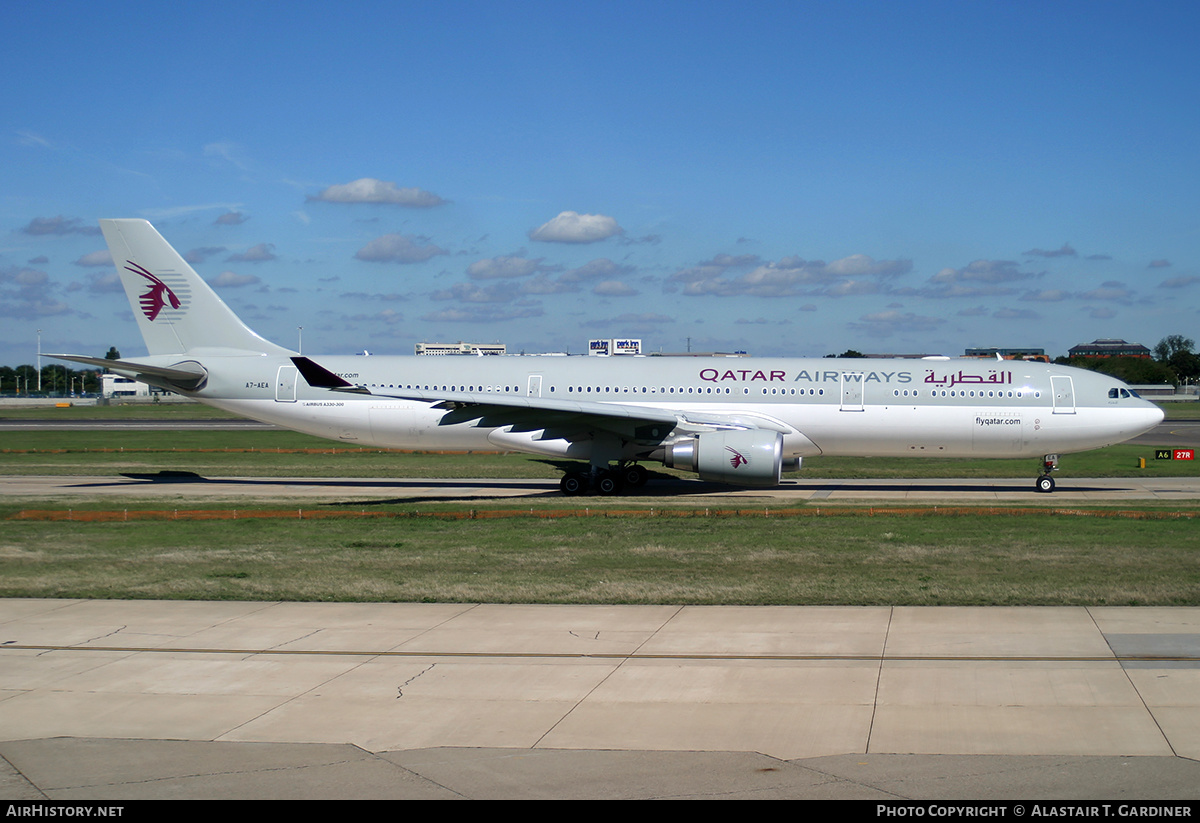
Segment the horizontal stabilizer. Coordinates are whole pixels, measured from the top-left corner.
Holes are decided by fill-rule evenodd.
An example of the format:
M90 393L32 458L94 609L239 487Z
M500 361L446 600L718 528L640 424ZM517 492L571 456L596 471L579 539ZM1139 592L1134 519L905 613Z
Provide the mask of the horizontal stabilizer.
M169 367L151 365L125 360L114 360L77 355L57 354L49 354L48 357L80 363L129 374L142 381L152 385L189 390L195 389L206 381L208 373L199 363L192 361L179 363Z

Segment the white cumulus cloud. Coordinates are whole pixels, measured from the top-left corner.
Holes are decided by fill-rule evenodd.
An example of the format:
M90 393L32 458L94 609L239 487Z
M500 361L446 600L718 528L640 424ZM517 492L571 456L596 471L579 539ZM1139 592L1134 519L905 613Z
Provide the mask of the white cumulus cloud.
M582 244L601 241L620 234L624 231L614 218L603 215L581 214L573 211L564 211L554 218L528 233L529 238L535 241Z
M107 267L113 265L113 260L109 251L105 249L86 254L82 256L75 261L75 265L83 267Z
M593 294L600 296L608 296L613 297L638 295L638 291L617 280L607 280L599 283L593 288Z
M308 200L336 203L350 204L359 203L393 205L420 208L427 208L441 205L447 202L434 193L415 187L399 187L394 183L371 178L362 178L349 183L333 185L323 189L317 196L310 196Z
M210 285L217 288L238 288L258 284L261 279L254 275L243 275L227 270L209 281Z
M469 265L467 271L468 275L473 279L517 278L533 274L543 269L541 258L532 260L516 254L483 259Z
M387 262L405 264L423 262L437 255L448 253L434 244L423 245L409 237L397 234L387 234L370 242L355 254L356 259L371 262Z

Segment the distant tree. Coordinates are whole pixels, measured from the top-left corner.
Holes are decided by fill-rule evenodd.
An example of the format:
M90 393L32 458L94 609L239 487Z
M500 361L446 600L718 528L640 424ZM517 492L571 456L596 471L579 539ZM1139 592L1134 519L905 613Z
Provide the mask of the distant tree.
M19 387L22 393L27 394L32 391L36 390L37 376L37 371L33 365L23 364L14 369L16 375L19 379Z
M109 360L120 360L121 356L119 351L115 346L111 346L107 353L105 355L104 359ZM104 369L105 373L107 373L109 369Z
M1106 357L1104 358L1072 358L1069 365L1107 374L1131 384L1173 384L1177 382L1175 374L1166 364L1144 358L1126 357Z
M69 390L72 376L80 377L80 373L73 370L63 364L54 363L43 366L42 371L42 383L44 392L51 396L62 395Z
M1178 334L1172 334L1162 339L1154 348L1155 359L1166 366L1176 375L1176 382L1185 380L1192 381L1200 379L1200 356L1194 351L1195 341Z
M1194 354L1194 340L1178 334L1173 334L1165 337L1157 343L1153 350L1155 357L1159 362L1168 363L1176 354L1183 353Z
M1180 380L1187 380L1193 383L1200 380L1200 356L1192 352L1180 351L1171 356L1167 364Z

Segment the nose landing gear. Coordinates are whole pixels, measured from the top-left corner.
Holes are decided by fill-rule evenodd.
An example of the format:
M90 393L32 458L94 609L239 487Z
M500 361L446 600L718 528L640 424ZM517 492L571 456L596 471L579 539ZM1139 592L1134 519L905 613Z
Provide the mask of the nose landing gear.
M1053 491L1055 487L1055 482L1050 473L1058 470L1058 454L1048 454L1043 457L1042 464L1042 473L1036 481L1036 491L1043 493L1049 493Z

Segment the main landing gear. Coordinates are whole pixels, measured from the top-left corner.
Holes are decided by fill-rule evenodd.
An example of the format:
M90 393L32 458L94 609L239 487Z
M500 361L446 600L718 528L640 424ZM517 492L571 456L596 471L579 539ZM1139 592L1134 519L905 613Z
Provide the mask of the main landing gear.
M1036 488L1038 492L1045 493L1049 493L1053 491L1055 487L1055 482L1050 473L1058 470L1058 454L1049 454L1044 456L1042 463L1042 473L1036 481Z
M637 488L643 486L648 478L648 470L637 464L623 464L612 468L572 471L563 476L560 482L560 489L565 496L576 496L585 494L591 491L602 496L612 496L620 494L626 486Z

